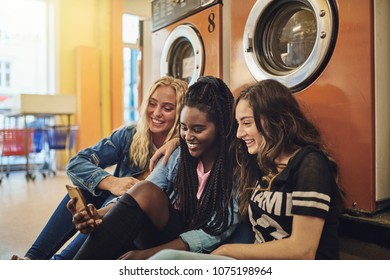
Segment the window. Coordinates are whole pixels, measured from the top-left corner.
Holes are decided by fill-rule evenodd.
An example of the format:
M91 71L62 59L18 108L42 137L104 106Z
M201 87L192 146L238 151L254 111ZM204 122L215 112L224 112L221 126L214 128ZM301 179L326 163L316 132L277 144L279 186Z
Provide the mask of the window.
M53 39L52 33L53 19L52 6L53 0L0 0L0 115L0 128L19 128L24 127L24 122L23 118L7 118L4 121L4 115L12 109L14 104L13 97L18 94L50 94L54 92ZM10 156L10 165L16 165L24 163L24 157L14 156ZM38 125L40 120L35 120L33 116L27 116L27 121L29 126ZM36 163L43 160L37 158L33 161Z
M138 46L139 40L139 17L134 15L126 14L124 14L122 18L122 22L123 26L122 31L123 31L122 35L122 39L124 43L133 45Z
M11 86L11 63L9 62L4 61L0 61L0 90L3 91L7 91Z
M140 31L139 24L139 18L140 17L128 14L124 14L122 18L123 29L122 39L125 46L123 50L124 79L124 101L123 99L124 107L124 124L130 124L135 122L139 119L138 104L138 98L139 94L138 90L139 86L139 66L141 58L141 52L139 46Z
M51 58L52 50L52 45L50 24L51 16L50 0L0 0L0 104L0 111L6 111L10 109L9 101L13 95L22 93L47 94L54 92L54 78L52 74L53 64L54 59ZM0 114L0 127L3 126L3 118Z
M48 20L49 8L48 1L44 0L0 0L0 47L1 77L2 81L1 88L2 93L10 94L23 93L39 93L46 94L52 91L52 84L49 80L49 70L50 66L49 49L49 24Z
M139 49L125 48L123 49L124 71L124 122L128 124L133 123L137 121L139 117L138 110L138 66L139 56L141 55Z

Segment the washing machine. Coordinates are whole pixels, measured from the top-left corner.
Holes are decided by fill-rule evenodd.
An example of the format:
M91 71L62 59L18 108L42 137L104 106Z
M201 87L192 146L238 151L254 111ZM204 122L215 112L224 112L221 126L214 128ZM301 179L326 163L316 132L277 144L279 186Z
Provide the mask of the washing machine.
M154 0L152 4L152 76L154 80L162 76L167 75L182 79L192 85L201 75L211 75L222 78L223 71L222 66L222 0Z
M389 104L389 85L388 78L383 77L386 82L377 78L375 69L381 64L383 69L389 69L389 50L377 50L383 39L389 41L387 17L389 16L389 6L388 1L358 0L249 0L245 1L231 0L231 11L230 87L236 96L248 84L265 79L276 79L289 87L308 116L317 124L327 145L339 165L340 183L346 194L346 208L357 212L375 212L389 204L390 192L389 162L390 163L388 114L382 103ZM380 27L385 34L378 34Z

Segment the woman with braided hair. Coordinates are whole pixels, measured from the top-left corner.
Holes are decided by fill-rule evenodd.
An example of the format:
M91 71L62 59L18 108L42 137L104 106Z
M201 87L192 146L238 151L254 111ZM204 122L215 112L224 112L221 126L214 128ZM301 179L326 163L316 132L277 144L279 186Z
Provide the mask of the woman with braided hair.
M229 155L229 146L235 136L235 131L232 125L232 116L234 99L232 93L222 80L208 76L201 77L189 88L180 111L180 145L169 158L167 165L159 163L145 180L136 184L126 193L108 210L97 209L92 205L88 205L94 216L90 219L85 210L78 213L74 211L74 203L70 200L68 207L72 214L77 229L84 233L91 233L75 257L75 259L146 259L162 249L176 249L197 252L210 252L229 236L237 224L237 208L232 195L232 173L234 162Z
M163 250L150 259L224 259L228 258L239 259L339 259L338 228L338 219L343 200L343 194L337 183L338 170L337 165L323 144L320 134L315 126L304 114L288 88L276 80L263 80L252 85L242 91L236 99L235 108L235 117L237 124L237 139L232 145L236 151L237 166L235 170L238 186L239 215L248 217L255 235L254 244L224 244L208 255L174 250Z

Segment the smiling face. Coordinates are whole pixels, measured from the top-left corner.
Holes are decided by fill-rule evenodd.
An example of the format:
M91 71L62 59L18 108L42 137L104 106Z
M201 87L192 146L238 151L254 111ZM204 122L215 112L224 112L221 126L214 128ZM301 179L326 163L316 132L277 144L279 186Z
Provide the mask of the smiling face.
M249 154L253 154L253 155L257 154L260 149L263 142L264 141L262 135L258 130L255 121L253 111L248 101L249 100L241 99L238 103L236 107L236 113L235 117L238 123L237 138L242 139L246 144Z
M147 112L148 119L149 125L150 130L154 138L161 137L161 139L165 139L175 122L176 112L176 95L175 91L172 87L168 86L159 86L151 96L148 103Z
M216 141L217 137L217 130L214 122L209 121L207 117L207 113L200 111L198 108L185 106L184 107L181 112L180 119L180 133L182 138L186 143L188 147L189 153L194 157L200 157L204 164L206 164L205 161L213 161L218 150Z

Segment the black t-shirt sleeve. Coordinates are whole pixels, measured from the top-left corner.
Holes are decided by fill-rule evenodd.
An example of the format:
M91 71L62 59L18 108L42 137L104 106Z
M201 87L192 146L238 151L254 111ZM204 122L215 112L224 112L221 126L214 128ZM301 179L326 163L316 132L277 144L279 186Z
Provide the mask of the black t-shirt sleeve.
M322 154L318 152L310 152L304 156L297 166L297 172L295 172L295 180L296 184L292 193L292 214L304 215L325 218L329 211L332 187L335 181L330 168L328 159Z

